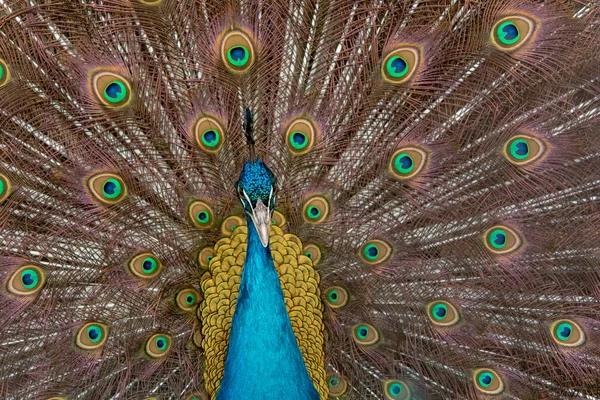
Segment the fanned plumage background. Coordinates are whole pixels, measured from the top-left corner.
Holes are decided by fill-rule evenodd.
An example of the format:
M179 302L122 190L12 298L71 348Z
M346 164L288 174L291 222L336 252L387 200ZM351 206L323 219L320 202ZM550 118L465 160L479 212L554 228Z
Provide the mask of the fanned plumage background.
M257 153L279 179L278 209L287 219L287 230L320 247L321 293L336 285L345 289L351 300L342 308L324 307L326 371L348 384L345 399L386 399L383 380L402 379L416 398L447 399L487 398L474 384L472 374L476 368L492 368L506 385L500 399L600 399L600 215L598 208L600 189L600 10L593 2L430 0L400 1L301 0L277 1L124 0L70 1L0 0L0 57L11 76L0 88L0 172L11 182L11 192L0 205L0 397L10 399L45 399L56 395L76 399L170 399L203 396L203 350L191 340L201 328L195 313L178 310L172 299L181 288L201 288L197 253L223 236L218 223L229 215L243 216L234 186L248 154L241 122L247 105L253 111ZM227 68L218 49L222 33L235 27L254 38L255 58L252 67L242 75ZM524 14L536 20L536 31L524 46L506 52L491 43L490 34L499 18ZM389 52L408 44L420 47L422 58L411 79L396 85L382 78L382 63ZM124 108L107 107L95 96L91 75L96 71L112 71L131 84L131 100ZM99 172L119 174L127 187L127 199L112 206L99 205L85 188L86 177ZM7 283L17 267L34 263L45 271L45 285L35 297L24 300L7 293ZM388 169L394 152L408 145L427 150L427 166L411 180L395 179ZM511 137L526 132L547 144L542 158L526 165L515 165L501 152ZM203 151L190 132L199 114L208 113L223 122L224 141L218 154ZM313 147L305 155L293 155L286 142L285 127L297 116L309 117L318 129ZM497 225L511 227L522 239L522 246L513 254L497 255L485 245L484 232ZM91 353L76 349L74 335L86 321L98 321L111 327L105 345ZM149 249L164 265L158 278L142 282L123 268L133 254ZM564 347L551 336L551 322L561 319L576 321L586 334L583 346ZM428 318L426 305L441 298L460 310L459 324L440 328ZM186 216L186 205L193 197L209 202L216 218L212 229L199 229ZM359 258L360 247L369 239L382 239L394 249L386 262L370 265ZM165 332L173 338L169 353L158 361L149 360L141 350L149 334ZM314 194L327 198L331 213L320 225L304 222L303 205ZM382 338L375 346L360 345L350 327L365 322L376 328Z

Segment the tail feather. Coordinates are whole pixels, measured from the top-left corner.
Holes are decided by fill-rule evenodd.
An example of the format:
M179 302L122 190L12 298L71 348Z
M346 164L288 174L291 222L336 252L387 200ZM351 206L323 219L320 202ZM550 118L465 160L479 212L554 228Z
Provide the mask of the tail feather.
M331 394L355 398L393 399L397 383L415 398L482 398L492 393L480 383L499 376L506 398L597 398L599 359L598 195L600 191L598 127L598 7L577 2L469 1L364 2L351 0L198 2L193 0L104 0L84 3L1 2L0 61L10 78L0 77L0 178L9 195L0 194L0 396L10 398L206 398L201 328L197 313L177 306L181 290L194 290L200 299L208 265L198 265L198 252L213 248L224 232L221 225L229 215L243 216L234 185L248 153L243 123L246 106L252 110L256 151L279 179L277 211L286 217L288 230L322 253L317 262L324 303L326 369ZM251 50L251 67L246 70L223 57L222 40L231 32ZM499 25L507 17L517 17L525 43L500 40ZM92 325L106 328L99 347L83 348L76 337ZM92 178L113 179L125 192L105 196ZM167 352L155 358L147 348L159 334L169 343ZM26 269L41 282L41 290L18 286ZM310 220L305 211L310 204L321 208L322 220ZM137 268L148 257L158 268L148 273ZM393 62L394 55L404 56L405 76ZM209 223L197 220L198 209L208 212Z

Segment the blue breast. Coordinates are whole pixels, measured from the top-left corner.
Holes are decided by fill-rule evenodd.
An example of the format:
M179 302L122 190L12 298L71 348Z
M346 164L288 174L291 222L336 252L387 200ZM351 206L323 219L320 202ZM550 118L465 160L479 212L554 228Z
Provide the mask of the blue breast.
M218 400L258 399L265 400L318 400L319 396L308 374L286 310L279 278L270 254L270 247L263 248L252 222L248 219L248 244L246 258L243 269L239 292L230 335L223 379L217 396Z

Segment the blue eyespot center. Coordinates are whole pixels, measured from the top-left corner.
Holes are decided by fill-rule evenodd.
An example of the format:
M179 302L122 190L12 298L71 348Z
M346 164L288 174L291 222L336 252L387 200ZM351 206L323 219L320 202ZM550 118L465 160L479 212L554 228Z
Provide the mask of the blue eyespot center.
M407 64L405 60L399 57L394 59L391 63L392 68L394 68L395 73L399 74L403 72L406 68Z
M336 292L332 292L330 295L330 297L332 300L336 300L338 297L337 293Z
M377 247L373 246L367 249L368 255L371 257L376 257L378 255L378 251Z
M392 394L392 395L396 396L400 394L402 392L403 388L401 384L396 383L392 385L391 384L390 391Z
M208 143L212 143L217 139L217 135L215 131L214 130L210 130L204 133L204 138Z
M106 95L113 99L117 99L121 97L124 88L116 82L111 82L106 88Z
M117 184L111 181L107 181L104 185L103 189L105 193L110 194L108 195L113 195L115 194L117 190Z
M186 298L186 302L189 304L192 304L194 301L194 297L192 295L188 295Z
M438 317L443 318L447 313L447 311L442 307L438 307L435 311L435 313Z
M159 349L163 349L165 347L166 343L163 339L158 339L156 342L156 344Z
M482 383L487 384L487 385L491 384L492 380L492 379L491 375L483 375L481 379Z
M560 340L568 340L572 334L572 328L571 324L567 323L562 323L558 326L557 330L558 336Z
M386 71L388 75L392 78L396 79L400 79L404 77L408 74L409 70L409 66L406 60L402 57L398 55L392 55L386 63Z
M407 175L411 173L415 168L415 164L413 159L408 153L404 152L399 154L394 157L394 169L401 174Z
M88 333L89 338L93 340L97 339L99 337L99 333L97 329L96 328L92 328Z
M520 142L516 143L515 147L516 147L515 153L520 156L524 156L528 154L529 151L527 143L523 141L524 142Z
M199 212L197 216L198 216L198 220L202 222L206 222L208 219L208 213L204 211L200 211L202 212Z
M368 329L364 327L363 327L361 328L360 328L358 333L359 333L360 336L364 338L365 337L366 337L368 333Z
M26 273L22 275L22 281L25 286L29 286L33 284L34 283L34 279L31 273Z
M399 161L403 169L409 169L413 164L413 163L412 159L408 156L402 156Z
M504 32L504 39L508 41L511 41L515 39L519 35L518 28L512 23L510 23L505 25L502 29L503 34Z
M240 61L244 59L246 55L246 50L242 47L235 47L230 50L231 58L236 61Z
M143 269L147 271L151 270L153 266L153 263L149 260L147 260L143 262Z
M320 213L319 212L318 208L314 207L311 207L309 210L310 214L314 216L316 216Z
M505 244L506 240L506 235L502 233L496 233L493 240L495 244L499 246L503 246Z
M292 139L296 145L301 146L303 146L307 140L305 135L304 134L299 132L295 132L292 136Z

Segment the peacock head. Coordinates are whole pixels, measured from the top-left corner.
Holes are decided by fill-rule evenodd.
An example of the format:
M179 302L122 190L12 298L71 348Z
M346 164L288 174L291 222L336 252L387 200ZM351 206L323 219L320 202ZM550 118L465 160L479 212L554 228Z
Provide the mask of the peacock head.
M262 244L265 248L269 242L269 232L276 199L277 182L275 176L260 159L246 161L236 185L237 193L246 213L252 222L259 235Z

